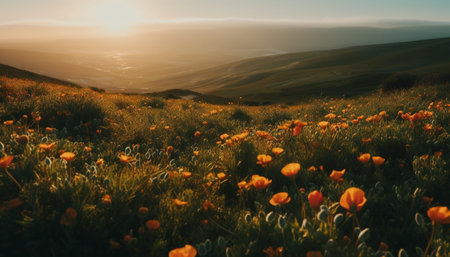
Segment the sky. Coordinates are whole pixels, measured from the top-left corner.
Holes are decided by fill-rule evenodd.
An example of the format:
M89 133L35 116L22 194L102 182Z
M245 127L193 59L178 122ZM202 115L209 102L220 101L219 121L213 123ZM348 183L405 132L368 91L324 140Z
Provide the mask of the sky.
M123 27L141 23L168 21L177 21L211 19L234 19L284 21L329 22L357 22L361 20L382 20L386 19L405 20L450 21L450 0L328 0L94 0L0 0L0 24L44 22L51 22L65 24L86 24L115 27Z

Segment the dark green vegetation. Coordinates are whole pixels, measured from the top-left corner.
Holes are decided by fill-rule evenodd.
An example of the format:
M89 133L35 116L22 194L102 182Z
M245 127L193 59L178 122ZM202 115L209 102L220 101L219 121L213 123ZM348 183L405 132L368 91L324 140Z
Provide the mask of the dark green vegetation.
M352 99L317 98L295 106L271 106L259 107L215 105L180 99L169 99L153 96L111 94L29 80L1 77L0 127L1 157L8 155L15 157L7 166L2 158L0 176L0 253L5 256L166 256L170 250L189 244L196 248L199 256L264 256L263 249L283 247L283 256L305 256L308 251L320 251L323 256L370 257L381 256L389 251L395 256L402 247L411 256L422 256L430 237L431 222L426 213L431 206L450 206L450 125L449 85L416 86L406 91L384 94L377 92ZM450 256L449 224L437 224L429 252L430 256ZM352 214L339 205L340 196L350 187L362 188L367 200L361 210ZM273 181L263 190L252 186L240 189L237 182L249 182L255 173ZM310 206L306 196L314 190L322 192L324 199L320 216ZM275 207L269 204L272 194L286 191L292 199L288 204ZM287 163L301 163L300 172L291 180L279 172ZM364 153L385 158L385 162L377 167L372 160L362 164L357 158ZM296 136L286 127L297 119L309 122ZM422 110L431 112L419 119L398 115L399 111L415 113ZM258 154L269 154L273 159L264 167L256 163ZM329 177L333 170L346 170L340 183ZM60 156L63 151L75 153L75 159L67 163ZM271 152L274 147L282 147L285 152L277 156ZM358 233L356 220L360 230L370 229L370 236ZM317 123L325 120L331 122L324 130ZM174 199L188 202L183 206L176 206ZM160 225L157 229L148 220L157 220ZM21 189L12 180L7 171L19 182Z
M352 47L335 50L295 53L255 58L241 61L198 72L187 74L155 82L164 87L188 88L195 91L228 97L244 96L244 101L262 102L298 102L299 100L323 96L339 97L344 96L349 97L367 94L378 88L383 81L394 74L400 73L409 74L415 78L414 84L446 83L450 81L450 38L438 39L409 42Z

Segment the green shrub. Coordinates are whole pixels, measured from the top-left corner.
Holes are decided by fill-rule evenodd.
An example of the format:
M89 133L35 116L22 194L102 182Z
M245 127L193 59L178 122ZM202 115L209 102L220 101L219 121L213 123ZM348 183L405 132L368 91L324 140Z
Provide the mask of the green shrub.
M416 83L418 78L414 75L405 73L396 73L389 76L381 82L380 87L381 88L383 92L388 92L396 90L407 89L413 87Z

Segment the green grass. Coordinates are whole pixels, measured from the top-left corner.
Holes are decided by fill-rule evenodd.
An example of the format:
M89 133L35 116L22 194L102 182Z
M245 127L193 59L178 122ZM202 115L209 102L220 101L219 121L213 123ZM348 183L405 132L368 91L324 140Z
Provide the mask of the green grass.
M416 247L425 250L430 236L431 224L426 212L431 206L450 206L450 180L449 85L422 86L387 94L375 93L353 98L317 98L293 106L261 106L216 105L179 99L165 99L155 96L111 94L47 83L40 87L32 80L3 78L1 83L2 100L0 104L0 137L2 155L15 156L7 171L23 186L21 191L3 169L0 175L0 252L6 256L166 256L170 250L189 244L196 248L199 256L264 256L263 249L283 247L283 256L305 256L308 251L320 251L323 256L384 256L379 247L381 242L387 244L392 255L396 256L400 249L405 249L409 256L424 256L416 253ZM338 204L341 196L348 187L357 187L364 190L367 201L363 208L353 216ZM438 224L429 253L435 256L450 256L449 224ZM308 204L307 195L313 190L320 190L324 197L323 208L329 210L321 220ZM237 183L244 180L248 182L255 173L273 180L266 189L239 189ZM278 127L297 119L309 122L297 136ZM402 119L398 111L415 113L421 110L432 111L432 116L415 122ZM287 192L291 198L290 204L275 207L269 204L270 197L277 192ZM301 163L301 171L292 179L285 177L280 171L287 163ZM364 164L356 159L363 153L385 157L385 163L377 167L371 162ZM343 127L323 130L317 125L330 112L338 115L329 122ZM370 238L356 241L355 216L361 229L370 228ZM220 139L221 134L237 135L245 132L247 136L230 144ZM332 171L346 169L342 183L335 182L328 177ZM273 156L272 162L265 167L256 163L259 153ZM74 152L77 157L68 164L60 158L60 151ZM366 118L383 111L387 114L379 122L366 122ZM147 220L159 220L160 227L153 231L145 226ZM54 148L47 152L40 150L39 143L55 143ZM271 152L274 147L282 147L285 152L277 157ZM172 199L187 201L187 206L176 207ZM273 138L258 137L258 129L268 132ZM118 155L127 155L132 160L128 163L121 163ZM204 201L212 202L214 209L204 210ZM68 207L76 211L76 218L65 213ZM423 196L434 197L430 206L423 200ZM332 220L342 214L342 223L335 224ZM366 116L355 125L351 121L361 115ZM191 178L183 178L182 172L192 172ZM433 125L429 132L422 128L427 124ZM28 142L19 139L19 135L27 135ZM72 115L57 115L64 109ZM221 180L216 175L222 172L227 176ZM308 171L309 166L316 166L317 172ZM362 138L372 138L371 142L363 143ZM38 113L42 118L39 122L34 119ZM12 126L2 123L12 119ZM145 206L149 211L138 211ZM56 128L50 132L46 127ZM104 199L109 194L111 201Z

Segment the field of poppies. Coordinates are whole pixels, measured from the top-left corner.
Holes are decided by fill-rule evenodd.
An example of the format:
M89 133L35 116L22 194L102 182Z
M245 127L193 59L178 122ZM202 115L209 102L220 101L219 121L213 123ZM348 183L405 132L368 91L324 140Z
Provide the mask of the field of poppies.
M254 256L349 256L450 256L450 140L450 85L421 85L408 90L388 93L376 92L352 99L319 98L297 105L280 105L253 107L240 105L243 99L221 106L187 100L103 93L91 90L3 77L0 82L0 256Z

